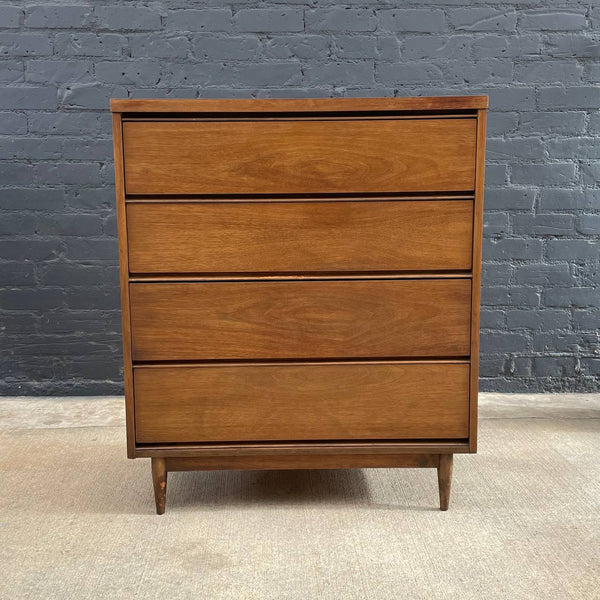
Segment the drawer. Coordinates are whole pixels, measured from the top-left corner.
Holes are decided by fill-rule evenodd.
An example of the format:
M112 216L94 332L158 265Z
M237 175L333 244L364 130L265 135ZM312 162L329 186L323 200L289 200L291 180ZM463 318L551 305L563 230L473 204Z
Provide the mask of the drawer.
M425 280L290 281L171 283L134 283L130 286L132 350L133 361L314 358L464 356L469 355L471 283L468 279Z
M123 139L126 194L204 194L208 195L263 194L373 193L416 191L473 191L476 142L476 118L423 118L409 119L204 121L128 121L123 123Z
M352 439L435 439L466 438L468 434L469 396L469 365L465 363L399 363L377 364L351 364L198 366L190 367L136 367L134 371L136 439L138 443Z
M473 204L471 200L417 201L320 202L136 203L127 205L127 222L129 249L129 268L132 273L221 273L378 271L469 270L471 266L473 216Z

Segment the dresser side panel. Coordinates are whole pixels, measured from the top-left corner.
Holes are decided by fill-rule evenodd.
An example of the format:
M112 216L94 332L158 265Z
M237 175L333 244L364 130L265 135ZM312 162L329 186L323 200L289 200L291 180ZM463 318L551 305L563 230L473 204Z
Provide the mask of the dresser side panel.
M126 408L127 454L128 458L135 458L135 425L133 380L131 346L131 329L129 287L128 249L125 199L124 165L121 114L115 113L112 118L114 158L116 201L116 207L118 234L120 277L120 290L122 317L122 327L123 349L125 399Z
M477 452L478 414L479 357L480 345L479 341L481 286L482 256L482 241L484 194L485 151L486 133L486 122L487 112L484 108L478 111L477 126L476 169L476 180L473 237L473 254L471 324L471 364L470 387L470 413L469 446L472 453Z

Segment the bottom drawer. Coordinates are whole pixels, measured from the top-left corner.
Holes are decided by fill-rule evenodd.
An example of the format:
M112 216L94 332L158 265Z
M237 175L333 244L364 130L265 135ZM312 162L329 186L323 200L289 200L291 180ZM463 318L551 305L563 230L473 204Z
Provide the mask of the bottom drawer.
M469 419L469 364L456 362L402 363L363 363L346 364L274 364L135 367L134 374L136 442L143 443L352 439L402 439L467 438Z

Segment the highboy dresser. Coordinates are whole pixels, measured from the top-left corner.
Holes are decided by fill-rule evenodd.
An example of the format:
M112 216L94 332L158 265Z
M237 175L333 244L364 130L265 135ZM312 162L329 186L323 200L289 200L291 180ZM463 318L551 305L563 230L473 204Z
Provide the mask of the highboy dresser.
M165 511L167 472L184 470L400 467L437 468L441 510L448 509L453 454L476 452L479 310L486 97L471 97L283 100L112 100L121 275L128 457L151 457L157 513Z

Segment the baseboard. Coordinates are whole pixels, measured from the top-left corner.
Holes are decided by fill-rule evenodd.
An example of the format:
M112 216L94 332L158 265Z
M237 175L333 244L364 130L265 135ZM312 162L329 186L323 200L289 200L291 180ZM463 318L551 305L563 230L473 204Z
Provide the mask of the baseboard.
M0 429L27 429L50 428L85 427L112 426L124 427L125 419L124 397L118 396L84 396L62 397L0 397Z
M479 413L481 418L600 418L600 393L568 393L546 394L496 393L479 393Z

